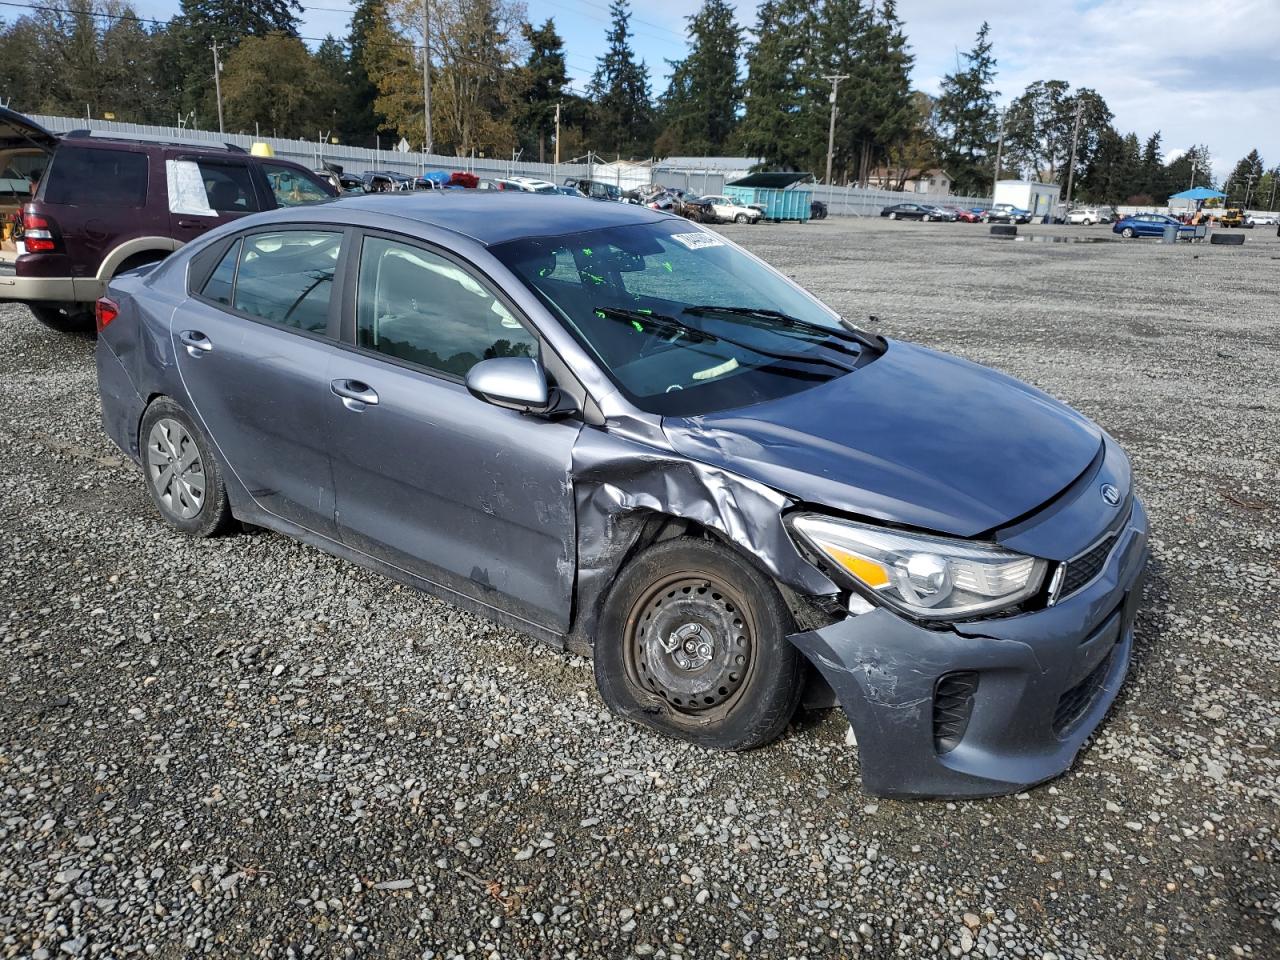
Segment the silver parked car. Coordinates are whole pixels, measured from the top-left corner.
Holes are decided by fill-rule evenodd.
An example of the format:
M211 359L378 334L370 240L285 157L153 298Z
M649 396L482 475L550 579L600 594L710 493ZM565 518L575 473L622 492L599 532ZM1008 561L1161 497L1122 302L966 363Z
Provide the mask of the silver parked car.
M591 655L601 697L619 715L712 748L746 750L779 737L801 701L842 705L856 733L864 788L888 795L982 795L1018 790L1064 771L1106 712L1126 675L1147 554L1147 520L1122 449L1093 422L1028 386L970 362L864 332L717 232L641 206L521 193L460 191L402 197L370 195L239 219L187 245L156 267L118 277L98 305L97 376L107 433L142 468L149 497L170 527L196 537L234 531L241 521L277 530L549 641Z

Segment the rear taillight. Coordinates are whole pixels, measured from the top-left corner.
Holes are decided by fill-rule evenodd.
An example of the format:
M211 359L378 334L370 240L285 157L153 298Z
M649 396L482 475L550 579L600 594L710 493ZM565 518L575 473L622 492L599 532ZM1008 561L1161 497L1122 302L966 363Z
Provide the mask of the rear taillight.
M23 240L26 251L31 253L52 252L57 249L57 243L54 237L53 225L47 217L28 211L23 214Z
M117 304L106 296L97 300L95 306L95 319L97 332L101 333L119 315L119 308Z

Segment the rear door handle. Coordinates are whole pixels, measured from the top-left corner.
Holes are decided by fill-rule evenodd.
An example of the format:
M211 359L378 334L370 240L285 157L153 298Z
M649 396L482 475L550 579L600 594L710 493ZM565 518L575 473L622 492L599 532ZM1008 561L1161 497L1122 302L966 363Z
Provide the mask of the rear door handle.
M177 226L184 228L189 228L202 230L207 228L211 224L198 220L177 220Z
M193 357L197 357L212 350L213 345L209 338L201 332L187 329L179 334L179 339L186 348L189 355Z
M336 379L331 382L331 391L342 400L347 409L357 412L363 411L367 405L376 405L379 401L378 394L370 387L357 379Z

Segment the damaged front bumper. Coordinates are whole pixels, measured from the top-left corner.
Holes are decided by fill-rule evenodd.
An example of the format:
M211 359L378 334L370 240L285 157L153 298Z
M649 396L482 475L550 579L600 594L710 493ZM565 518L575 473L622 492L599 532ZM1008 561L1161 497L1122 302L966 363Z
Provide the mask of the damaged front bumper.
M1011 617L925 627L881 608L789 637L830 684L856 735L864 789L874 795L973 797L1015 792L1063 773L1108 710L1126 676L1133 640L1133 627L1149 551L1147 519L1142 503L1135 496L1129 517L1097 579L1054 606Z

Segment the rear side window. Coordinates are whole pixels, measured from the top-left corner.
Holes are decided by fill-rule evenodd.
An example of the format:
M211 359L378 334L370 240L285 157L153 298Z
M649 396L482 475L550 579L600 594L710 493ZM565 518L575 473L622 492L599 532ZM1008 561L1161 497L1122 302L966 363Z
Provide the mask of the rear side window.
M252 181L250 169L246 164L227 163L201 158L185 158L166 161L166 172L169 194L169 208L172 213L207 216L221 214L241 214L255 212L261 209Z
M148 158L144 152L104 148L86 148L64 145L58 148L47 176L43 199L48 203L108 207L141 207L147 202Z
M251 235L242 239L238 269L235 276L231 302L236 310L279 325L322 334L326 332L330 297L343 234L339 232L306 230L295 230Z

